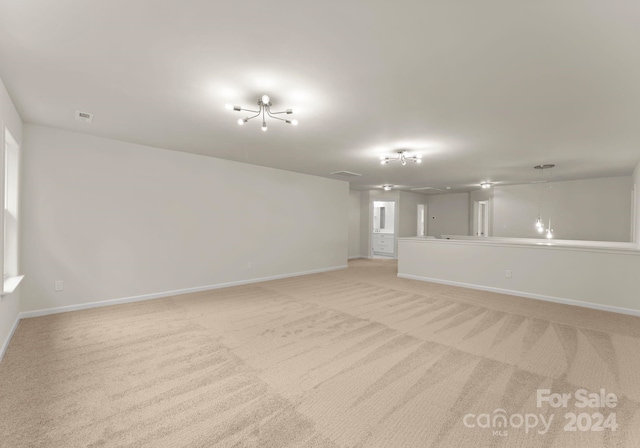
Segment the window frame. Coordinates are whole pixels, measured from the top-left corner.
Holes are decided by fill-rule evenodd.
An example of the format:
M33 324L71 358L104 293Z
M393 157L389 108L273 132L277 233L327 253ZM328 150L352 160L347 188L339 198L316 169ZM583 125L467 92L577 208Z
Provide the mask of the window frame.
M2 203L2 237L0 241L0 248L2 255L0 262L3 273L3 286L1 295L12 294L25 276L19 274L19 251L20 185L20 174L21 156L20 145L7 127L3 126L2 141L2 156L0 160L1 175L0 184L0 199ZM13 223L8 224L8 213L12 214L14 219Z

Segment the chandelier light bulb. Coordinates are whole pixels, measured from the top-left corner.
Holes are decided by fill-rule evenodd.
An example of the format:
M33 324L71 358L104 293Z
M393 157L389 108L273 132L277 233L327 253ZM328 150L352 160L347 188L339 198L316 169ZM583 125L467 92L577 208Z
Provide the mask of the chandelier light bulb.
M233 110L234 108L235 107L231 104L227 103L226 105L225 103L225 109L229 110Z
M249 120L246 118L241 118L237 120L238 125L243 125Z
M298 120L294 119L289 122L294 126L297 126L298 124Z
M548 229L546 234L546 238L549 239L553 238L552 229Z
M263 95L261 99L263 104L266 105L268 105L270 101L270 98L267 94Z
M264 133L265 132L267 131L267 127L266 122L263 121L261 129Z
M414 160L415 163L420 163L422 162L421 158L417 158L415 159Z

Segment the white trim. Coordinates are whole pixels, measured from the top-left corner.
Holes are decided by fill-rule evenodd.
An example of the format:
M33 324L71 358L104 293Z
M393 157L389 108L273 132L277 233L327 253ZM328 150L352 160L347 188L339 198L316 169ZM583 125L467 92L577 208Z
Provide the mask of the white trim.
M35 317L94 308L155 299L210 290L255 283L286 278L313 274L343 269L347 269L347 265L340 266L280 275L217 284L162 292L94 302L30 311L19 313L19 319Z
M401 278L455 286L516 296L546 301L556 303L593 309L598 310L630 315L635 316L640 316L640 310L631 309L582 301L524 292L480 285L466 283L425 277L407 274L400 274L396 275Z
M12 328L8 334L7 337L0 348L0 362L2 362L2 360L11 340L18 325L20 321L20 315L18 315L12 327Z
M356 255L358 256L352 256L348 257L348 260L359 259L365 259L369 258L369 257L361 255Z
M24 277L24 275L20 275L18 276L8 277L4 279L3 290L2 294L0 295L5 295L13 293L19 284L20 284Z
M575 251L607 253L612 253L636 256L640 256L640 251L634 243L626 242L609 242L587 241L555 240L552 243L545 239L506 238L494 237L458 236L442 235L439 239L431 239L424 237L403 237L398 239L398 244L405 242L416 242L434 244L463 245L478 245L502 247L523 248L550 250Z

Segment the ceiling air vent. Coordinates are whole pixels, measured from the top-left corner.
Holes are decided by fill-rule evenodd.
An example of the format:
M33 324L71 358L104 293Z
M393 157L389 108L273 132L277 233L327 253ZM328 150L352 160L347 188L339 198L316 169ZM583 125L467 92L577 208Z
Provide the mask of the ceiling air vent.
M334 175L346 177L355 177L362 176L362 174L352 172L348 171L338 171L334 172L331 172L330 175Z
M414 191L423 191L427 192L428 191L434 192L439 191L446 191L451 190L451 187L445 187L444 189L427 186L425 187L420 187L412 188L409 190Z
M93 114L88 113L79 111L75 111L75 119L79 121L90 123L92 122L93 118Z

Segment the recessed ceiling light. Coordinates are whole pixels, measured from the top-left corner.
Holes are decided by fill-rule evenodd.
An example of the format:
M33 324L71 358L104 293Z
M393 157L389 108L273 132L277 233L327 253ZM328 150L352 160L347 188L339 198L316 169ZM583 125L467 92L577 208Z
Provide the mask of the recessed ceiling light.
M393 185L383 185L382 188L386 191L390 191L395 186Z
M487 189L491 187L493 185L489 182L482 182L480 185L482 189Z

